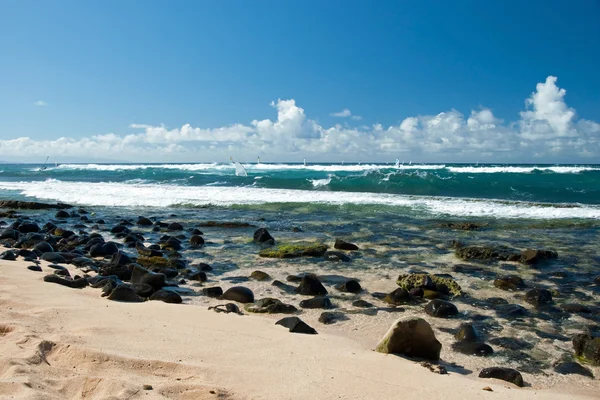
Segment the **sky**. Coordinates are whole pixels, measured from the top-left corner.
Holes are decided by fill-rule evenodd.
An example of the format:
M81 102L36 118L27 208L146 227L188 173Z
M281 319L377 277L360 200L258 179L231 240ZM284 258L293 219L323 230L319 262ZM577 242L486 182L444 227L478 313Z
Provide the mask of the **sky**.
M459 162L600 163L600 0L459 1L266 1L162 1L120 0L60 1L0 0L0 161L43 162L47 155L58 162L200 162L237 160L286 161L368 161Z

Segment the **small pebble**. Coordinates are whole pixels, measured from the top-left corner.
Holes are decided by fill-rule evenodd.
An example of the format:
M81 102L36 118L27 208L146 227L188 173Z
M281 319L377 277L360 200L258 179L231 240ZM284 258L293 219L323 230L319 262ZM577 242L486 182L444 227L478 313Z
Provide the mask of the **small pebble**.
M491 387L487 386L485 387L481 390L492 392L493 390Z
M152 385L145 384L144 386L143 384L143 390L153 390L153 389Z

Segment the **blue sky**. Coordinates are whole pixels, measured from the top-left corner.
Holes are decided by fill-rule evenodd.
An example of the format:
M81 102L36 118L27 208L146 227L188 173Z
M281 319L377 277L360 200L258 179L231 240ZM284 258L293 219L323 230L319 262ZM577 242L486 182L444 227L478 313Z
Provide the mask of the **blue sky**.
M539 161L585 161L600 155L600 136L596 121L600 121L600 5L597 1L394 1L146 1L0 1L0 159L37 157L40 146L64 159L109 159L139 161L147 154L164 161L228 158L229 152L247 153L247 159L266 154L276 159L300 158L309 153L320 160L396 158L396 154L409 152L422 161L459 161L489 153L488 161L513 161L513 157L530 157L534 147ZM550 76L557 77L540 104L527 118L525 100ZM474 131L468 121L474 112L489 110L493 116L484 115ZM345 117L332 116L348 108ZM104 154L91 154L94 148Z

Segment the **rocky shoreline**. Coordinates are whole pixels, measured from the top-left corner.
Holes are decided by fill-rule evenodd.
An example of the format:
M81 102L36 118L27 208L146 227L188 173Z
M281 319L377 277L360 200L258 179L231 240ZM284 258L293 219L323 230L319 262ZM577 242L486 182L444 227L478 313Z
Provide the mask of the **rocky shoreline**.
M176 217L95 215L93 211L61 204L55 205L21 202L0 202L0 245L7 248L0 256L0 260L10 261L20 258L30 263L28 270L47 272L43 281L76 289L90 286L99 290L99 295L112 301L129 302L161 301L169 303L194 303L201 298L216 312L276 314L277 324L297 333L313 334L333 324L342 327L354 318L373 318L382 313L392 315L395 321L376 347L376 351L426 359L441 366L436 372L459 367L440 360L440 351L462 354L466 358L489 359L488 366L475 373L481 378L498 378L522 387L526 382L521 374L575 374L588 379L598 375L600 363L600 306L599 302L600 270L584 285L568 282L574 272L559 268L554 264L572 260L557 250L546 248L519 248L475 240L450 240L434 245L439 259L452 259L449 272L428 271L428 262L391 269L397 273L386 281L386 287L395 286L394 290L378 291L383 282L370 284L363 271L356 271L356 276L318 274L313 267L325 265L347 271L370 256L386 261L370 242L364 244L354 238L337 237L329 241L295 226L289 231L298 234L298 240L287 234L281 240L266 227L267 221L209 220L197 221ZM247 258L246 267L257 265L248 275L232 275L231 270L220 271L219 263L230 258L227 245L237 254L244 251ZM471 232L486 228L485 224L468 223L442 223L436 228L452 232ZM531 355L542 343L562 351L551 360ZM541 340L533 342L502 332L527 328ZM476 289L478 280L487 280L498 295L483 297ZM522 278L522 272L544 274L544 280ZM311 313L318 314L319 327L302 319ZM445 348L436 338L439 334L454 338ZM294 272L278 279L283 270L293 266ZM71 264L81 273L72 275L65 266ZM39 259L51 263L42 270ZM59 209L50 215L41 212L48 209ZM447 326L436 322L447 320L453 323ZM391 254L388 262L402 255Z

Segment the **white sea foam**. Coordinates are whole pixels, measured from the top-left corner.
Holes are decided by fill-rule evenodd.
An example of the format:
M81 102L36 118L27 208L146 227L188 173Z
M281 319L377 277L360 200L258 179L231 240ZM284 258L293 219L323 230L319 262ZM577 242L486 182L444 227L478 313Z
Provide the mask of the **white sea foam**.
M600 219L600 206L577 205L556 207L531 203L468 199L464 198L427 197L357 192L341 192L241 187L202 187L148 184L69 182L50 179L45 181L25 182L0 182L0 189L15 191L34 198L82 205L167 207L180 204L199 205L219 205L281 203L298 203L383 205L397 207L405 207L416 212L429 215L471 216L484 217L549 219L574 218Z
M322 179L308 179L308 181L310 181L312 183L313 187L317 188L327 186L331 181L333 176L329 174L328 178Z
M548 171L556 173L578 173L586 171L595 171L600 170L600 168L596 168L583 166L534 166L528 167L506 166L462 166L458 167L448 167L448 171L456 173L532 173L536 171Z

